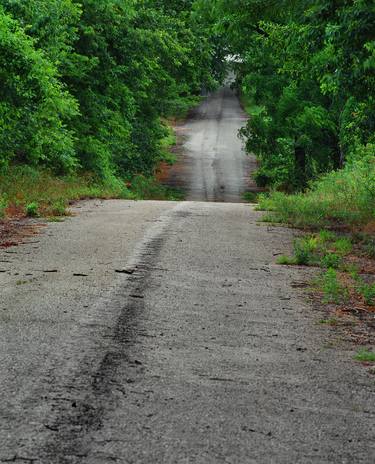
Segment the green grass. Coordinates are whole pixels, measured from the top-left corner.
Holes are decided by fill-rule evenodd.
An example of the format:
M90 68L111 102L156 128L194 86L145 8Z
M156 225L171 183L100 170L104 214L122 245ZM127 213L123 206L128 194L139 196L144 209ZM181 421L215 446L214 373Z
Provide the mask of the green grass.
M341 266L342 262L342 257L337 254L332 252L329 252L323 256L320 263L322 268L330 268L337 269Z
M253 97L249 95L245 92L240 92L240 99L241 105L246 113L250 116L258 115L262 110L262 107L256 105Z
M358 351L358 352L354 357L355 360L362 362L375 362L375 353L372 351L366 349L362 349Z
M39 215L38 208L39 210L39 204L35 201L32 202L27 204L26 203L25 210L26 216L31 217L38 217Z
M243 200L249 203L257 203L258 201L258 194L254 192L244 192L242 195Z
M276 216L274 222L283 222L301 228L311 228L315 229L340 224L357 227L361 225L365 225L375 220L375 156L368 156L363 159L352 163L342 170L332 172L311 184L311 188L304 193L290 195L280 192L273 192L259 195L259 209L271 212L270 214Z
M335 241L334 240L333 246L337 253L343 256L347 255L352 251L353 247L351 240L350 238L344 237L345 238L340 238Z
M192 109L200 104L204 98L200 96L189 96L185 97L181 97L168 102L169 113L168 116L173 118L177 120L184 120Z
M322 275L321 282L321 288L324 294L323 301L325 303L333 303L338 304L347 301L348 297L348 291L339 281L338 276L336 270L330 268Z
M367 305L371 306L375 306L375 283L373 284L369 284L363 283L357 287L357 290L359 294L363 297Z
M319 236L319 241L322 243L326 243L332 241L334 241L336 238L336 234L333 232L328 230L322 229L324 230L319 231L318 238Z
M181 193L160 185L154 177L137 176L127 181L115 178L109 179L105 182L99 182L89 175L57 177L47 170L36 169L26 166L10 167L0 175L0 217L7 215L39 216L56 218L66 215L69 204L74 200L99 198L106 199L135 199L180 200L184 197Z
M181 191L165 186L161 185L155 178L151 177L147 177L140 175L133 178L130 184L131 195L133 199L158 200L180 201L184 199L184 195Z
M295 257L290 257L285 255L281 255L283 256L278 257L276 261L277 264L282 265L296 265L298 264Z
M284 256L286 255L280 256L277 260L277 264L286 265L303 265L307 266L317 264L316 252L318 247L318 240L316 236L312 235L307 235L307 236L295 239L293 243L294 253L293 257Z
M64 215L69 202L74 200L94 198L131 198L132 194L126 186L124 182L114 178L102 183L96 182L90 175L57 177L47 170L40 170L25 166L9 167L6 172L0 174L0 197L6 199L7 207L10 214L24 211L25 214L31 216L38 214L42 216L59 216Z
M171 165L175 163L177 159L176 155L171 152L171 148L177 144L177 137L173 128L168 121L164 121L164 125L168 134L160 141L161 159Z

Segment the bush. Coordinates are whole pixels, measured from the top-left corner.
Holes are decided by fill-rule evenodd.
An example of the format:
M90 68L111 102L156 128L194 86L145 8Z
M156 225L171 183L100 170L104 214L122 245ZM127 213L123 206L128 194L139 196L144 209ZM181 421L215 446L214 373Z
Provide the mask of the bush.
M74 147L74 139L71 131L67 129L66 125L78 112L76 101L67 93L57 78L58 74L54 64L46 58L45 54L36 49L35 43L21 28L18 23L3 11L0 6L0 67L2 71L0 75L0 169L8 165L10 161L14 160L35 165L40 164L51 166L57 171L71 171L77 164Z
M294 240L294 251L296 263L299 265L306 265L313 264L315 260L314 253L317 248L317 239L312 236L308 236Z
M26 215L29 217L35 217L39 216L38 210L39 206L37 202L34 202L27 204L25 208Z

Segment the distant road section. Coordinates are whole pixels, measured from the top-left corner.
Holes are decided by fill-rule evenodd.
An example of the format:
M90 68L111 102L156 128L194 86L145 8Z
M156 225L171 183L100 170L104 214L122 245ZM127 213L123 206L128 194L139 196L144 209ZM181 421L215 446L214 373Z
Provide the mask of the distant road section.
M182 135L184 140L181 158L170 171L167 184L173 187L181 187L186 193L186 199L194 201L233 202L243 202L243 192L259 190L251 179L251 174L256 168L256 159L252 156L247 156L244 150L243 143L238 136L238 131L246 124L247 116L243 110L235 93L228 87L224 87L211 95L195 110L190 118L182 125L177 128Z

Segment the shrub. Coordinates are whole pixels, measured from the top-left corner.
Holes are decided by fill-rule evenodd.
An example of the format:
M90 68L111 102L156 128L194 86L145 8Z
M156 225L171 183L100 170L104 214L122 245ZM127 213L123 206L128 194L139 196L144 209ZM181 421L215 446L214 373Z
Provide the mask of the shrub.
M332 172L312 183L310 189L304 193L289 195L279 192L273 192L267 196L260 196L259 208L274 212L280 221L299 227L315 227L328 226L335 222L344 223L350 225L363 225L375 219L375 158L372 154L348 164L344 169Z
M36 217L39 215L38 210L39 206L37 202L32 202L28 204L27 204L25 208L26 215L29 217Z
M58 74L53 62L48 59L45 54L36 48L36 43L25 32L16 21L6 14L0 5L0 67L2 71L0 77L0 168L7 166L14 158L19 162L48 165L52 167L57 171L68 171L73 169L77 164L74 147L74 138L71 131L67 129L66 125L78 112L77 103L66 91L57 79Z
M340 266L342 262L342 258L338 255L335 253L328 253L321 258L321 263L322 267L329 268L338 269Z
M317 239L312 236L308 236L294 240L294 251L296 263L299 265L307 265L312 264L315 260L314 253L317 248Z
M67 214L66 207L66 201L63 199L59 199L52 204L51 209L51 214L54 216L63 216Z

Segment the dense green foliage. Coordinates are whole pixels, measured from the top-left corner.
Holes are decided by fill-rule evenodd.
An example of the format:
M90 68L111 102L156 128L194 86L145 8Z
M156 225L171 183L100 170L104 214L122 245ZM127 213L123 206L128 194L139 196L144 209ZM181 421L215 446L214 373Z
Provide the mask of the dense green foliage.
M251 117L242 132L248 151L256 154L260 162L256 177L258 184L286 191L301 191L312 185L312 205L326 188L328 197L336 196L338 179L346 185L370 181L361 177L366 165L372 173L375 145L375 3L368 0L175 0L0 0L0 170L4 172L7 166L23 164L50 169L59 175L90 171L99 179L111 182L116 177L129 178L135 174L152 175L155 167L165 152L162 139L169 135L162 118L183 112L205 88L211 88L224 77L226 54L238 57L234 64L238 86ZM362 204L374 205L372 185L362 188ZM320 183L310 184L321 176L345 167L344 171L324 177Z
M56 173L67 173L79 170L90 171L103 180L116 176L127 176L137 173L151 174L162 152L160 142L167 132L161 118L179 110L192 95L199 95L201 88L214 85L210 70L214 60L206 25L193 16L192 2L187 0L163 1L155 0L0 0L0 169L15 163L52 168Z
M227 37L230 53L239 57L240 61L236 66L240 91L252 105L251 117L247 126L243 131L249 152L255 153L261 162L257 175L257 183L289 191L305 188L310 180L353 161L366 157L375 157L375 3L370 0L318 0L312 1L278 0L216 0L217 29Z

